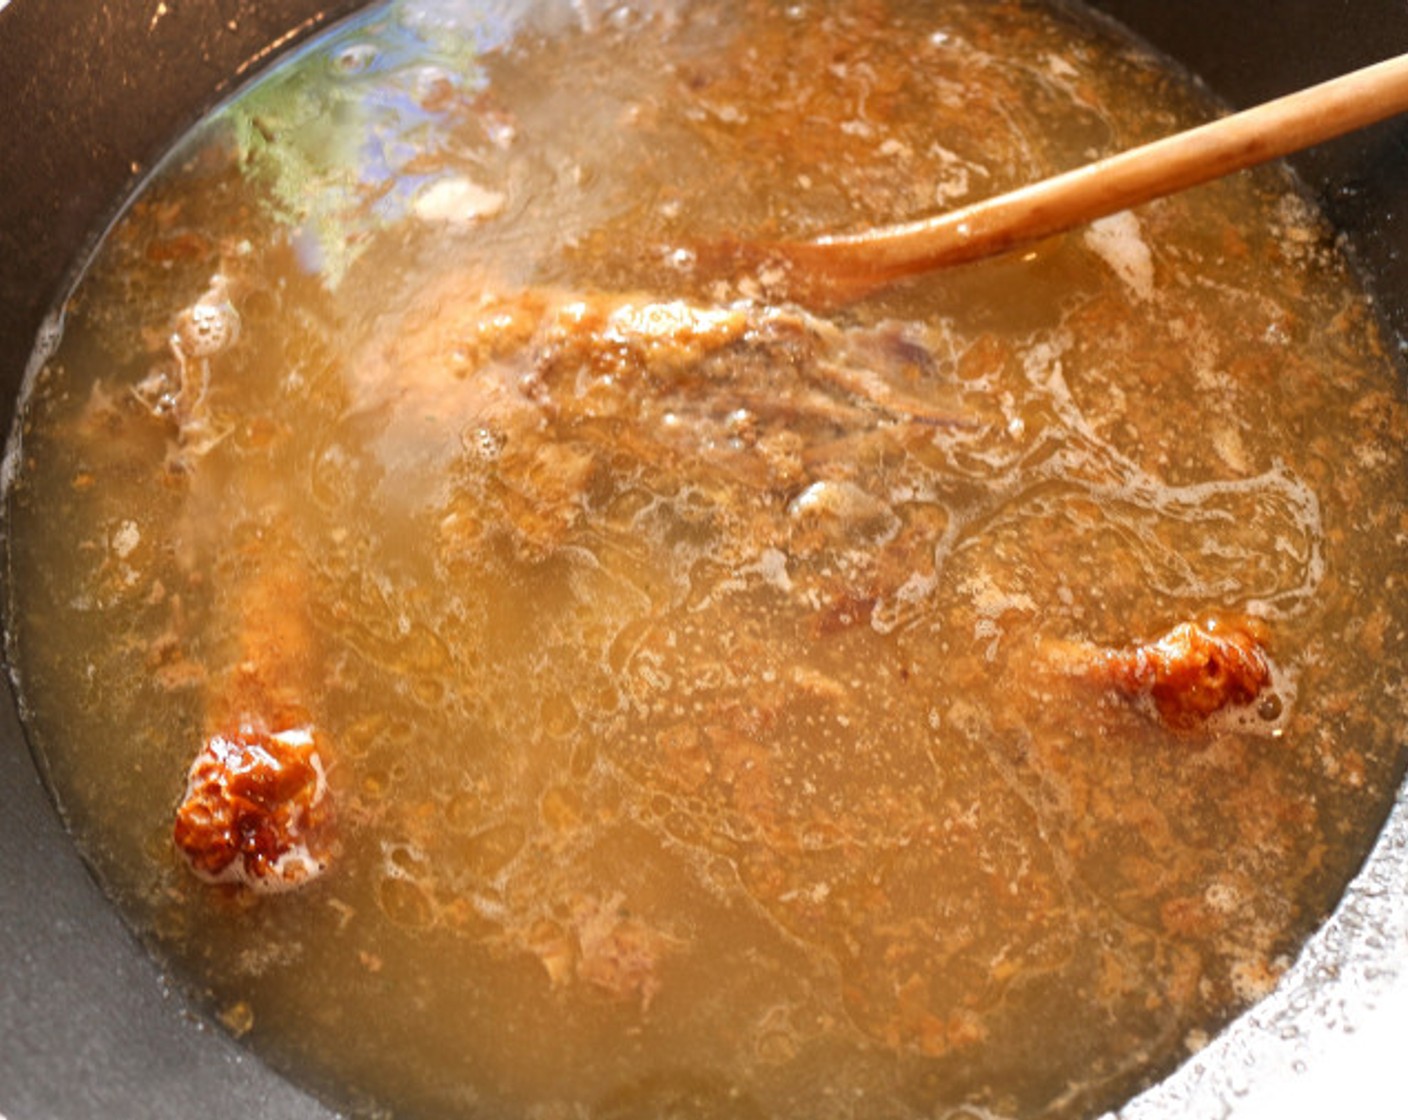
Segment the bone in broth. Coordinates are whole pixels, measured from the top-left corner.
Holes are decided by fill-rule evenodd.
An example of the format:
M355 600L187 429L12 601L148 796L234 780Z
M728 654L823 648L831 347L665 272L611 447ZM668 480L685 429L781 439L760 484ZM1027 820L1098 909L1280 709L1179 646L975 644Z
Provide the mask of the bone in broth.
M1369 307L1328 231L1283 171L1244 175L1101 221L1021 254L874 291L808 295L786 267L717 250L932 214L1170 132L1216 111L1190 82L1092 17L1039 3L713 0L635 7L402 0L341 29L209 117L129 206L65 307L63 338L34 377L9 461L10 641L29 727L76 839L144 940L227 1029L355 1115L430 1119L1091 1117L1164 1074L1272 985L1337 898L1384 814L1402 760L1408 416Z

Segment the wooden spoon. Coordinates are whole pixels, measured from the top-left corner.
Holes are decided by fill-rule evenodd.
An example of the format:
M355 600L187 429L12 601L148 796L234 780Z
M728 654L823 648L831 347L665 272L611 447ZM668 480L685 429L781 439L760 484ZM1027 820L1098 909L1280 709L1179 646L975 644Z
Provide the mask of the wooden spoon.
M1137 205L1292 153L1408 110L1408 58L1405 54L1261 105L995 197L935 217L853 233L822 236L810 241L733 247L734 261L755 267L770 265L765 286L777 294L821 302L852 299L902 278L1006 252Z

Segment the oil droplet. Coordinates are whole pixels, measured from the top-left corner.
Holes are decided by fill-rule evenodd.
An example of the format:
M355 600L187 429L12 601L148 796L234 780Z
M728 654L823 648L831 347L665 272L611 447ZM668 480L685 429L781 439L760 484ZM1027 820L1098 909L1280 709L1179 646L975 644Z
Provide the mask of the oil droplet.
M352 44L333 55L331 60L335 72L343 76L350 76L364 73L372 68L378 57L377 49L369 44Z
M240 1038L249 1033L254 1023L254 1013L250 1004L246 1001L241 1000L220 1010L217 1016L222 1025L236 1038Z

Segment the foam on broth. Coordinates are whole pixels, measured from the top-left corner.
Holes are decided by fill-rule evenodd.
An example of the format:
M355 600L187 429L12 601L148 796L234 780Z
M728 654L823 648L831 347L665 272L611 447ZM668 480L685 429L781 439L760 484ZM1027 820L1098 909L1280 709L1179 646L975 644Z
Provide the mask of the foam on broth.
M117 225L67 308L64 338L31 387L9 491L10 637L28 723L75 836L134 925L222 1022L278 1065L363 1114L435 1117L1092 1116L1159 1076L1268 987L1335 900L1381 820L1402 763L1406 410L1367 305L1327 231L1284 175L1267 170L1156 203L1014 257L939 275L830 310L771 304L763 278L711 273L694 251L710 235L790 236L916 216L984 196L1173 130L1212 111L1183 77L1073 8L1011 3L476 5L405 0L340 31L198 128ZM172 848L171 824L191 760L248 662L276 678L324 734L340 851L324 876L277 897L199 881ZM1250 617L1266 630L1271 679L1263 694L1190 730L1165 727L1153 707L1062 669L1072 649L1122 649L1209 614Z

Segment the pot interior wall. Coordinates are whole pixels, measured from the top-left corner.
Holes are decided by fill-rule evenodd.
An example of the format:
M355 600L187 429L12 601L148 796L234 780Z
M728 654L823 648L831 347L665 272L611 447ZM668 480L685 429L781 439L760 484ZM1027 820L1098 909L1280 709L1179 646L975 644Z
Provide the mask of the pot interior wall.
M169 5L137 0L16 0L0 9L0 138L6 143L0 165L0 416L8 431L23 375L45 315L134 180L205 107L267 59L270 45L293 43L359 5L352 0L324 4L313 0L191 0ZM107 904L67 841L24 742L9 694L0 707L0 1039L0 1117L94 1117L327 1118L330 1112L247 1057L219 1031L199 1027ZM1246 104L1408 48L1408 6L1386 0L1287 0L1271 7L1248 0L1106 0L1098 5L1180 59L1232 102ZM1355 250L1397 343L1408 331L1408 130L1393 123L1306 155L1297 164Z

